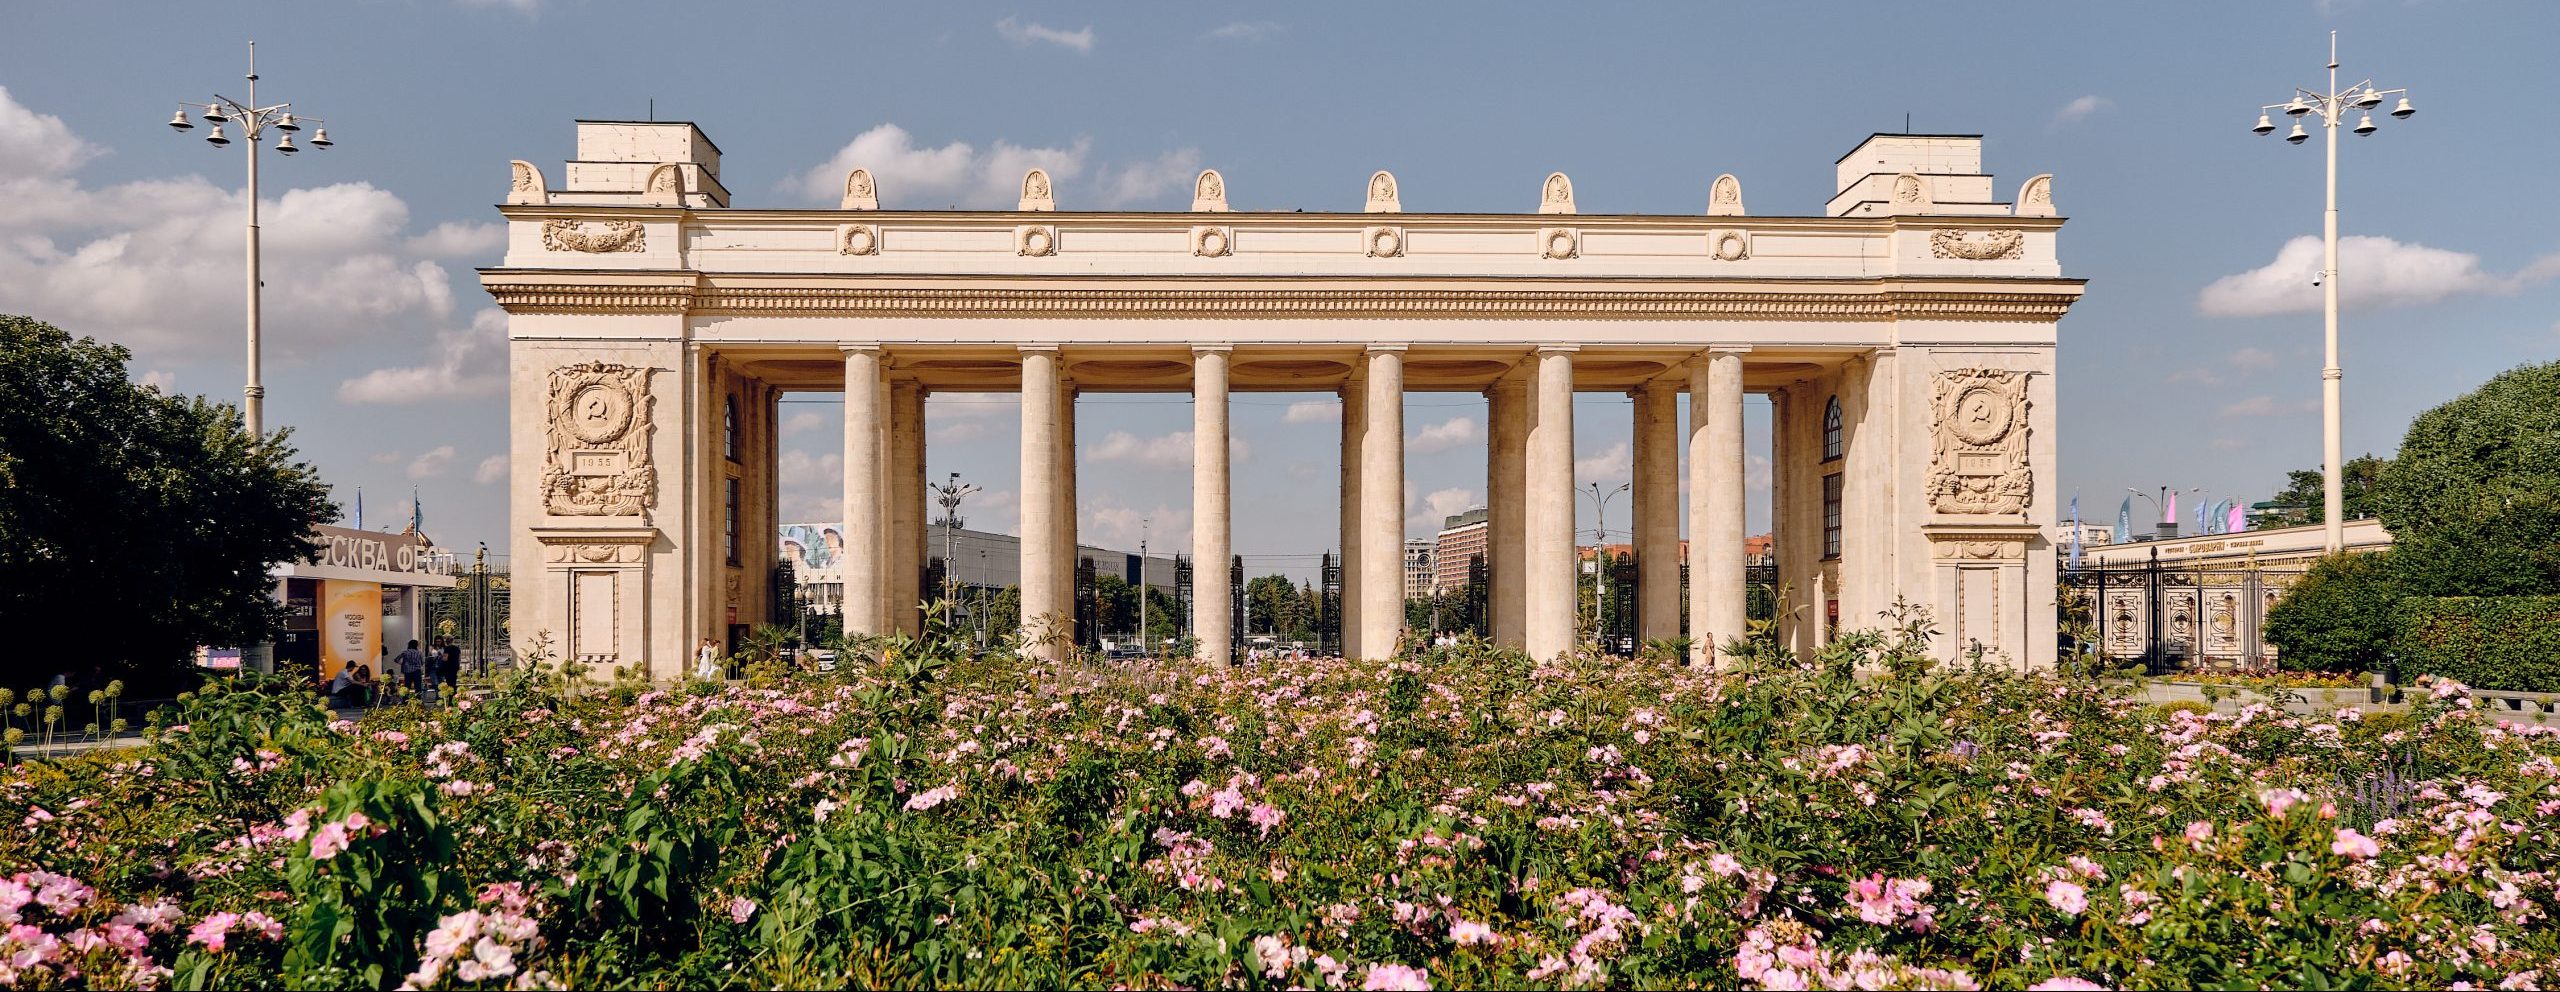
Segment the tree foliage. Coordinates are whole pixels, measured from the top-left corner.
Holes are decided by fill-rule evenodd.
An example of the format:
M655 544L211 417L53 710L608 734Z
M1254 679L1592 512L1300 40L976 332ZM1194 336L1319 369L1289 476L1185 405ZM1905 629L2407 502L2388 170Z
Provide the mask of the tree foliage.
M244 645L270 638L281 620L268 571L310 553L310 527L336 518L325 485L278 432L261 441L246 432L236 409L136 385L128 378L129 351L21 316L0 317L0 477L0 626L13 636L9 674L41 677L94 664L125 676L173 675L197 645Z
M2325 491L2323 474L2318 468L2289 471L2287 487L2272 498L2278 507L2277 518L2287 526L2325 522ZM2374 490L2380 478L2391 464L2390 460L2367 454L2346 460L2341 471L2342 505L2347 520L2375 517Z
M2542 596L2476 597L2409 597L2399 600L2395 616L2393 649L2406 676L2435 675L2456 680L2474 688L2539 692L2560 692L2560 597Z
M2393 537L2409 595L2518 595L2560 593L2560 362L2519 367L2493 378L2473 392L2420 415L2412 423L2395 458L2374 489L2375 507Z
M2391 559L2397 552L2332 555L2319 560L2267 614L2264 637L2277 647L2279 665L2287 670L2349 672L2382 670L2393 634L2393 607L2401 592Z

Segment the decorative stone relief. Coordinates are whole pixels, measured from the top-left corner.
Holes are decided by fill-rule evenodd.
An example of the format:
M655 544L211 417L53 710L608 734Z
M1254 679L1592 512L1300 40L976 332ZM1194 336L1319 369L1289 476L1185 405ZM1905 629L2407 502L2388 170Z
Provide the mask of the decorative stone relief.
M2032 499L2032 477L2029 464L2028 373L2014 370L1970 368L1938 372L1933 407L1933 451L1928 483L1933 508L1942 514L2024 514Z
M1056 229L1049 225L1024 225L1016 228L1017 254L1028 257L1047 257L1056 254Z
M2023 232L2016 230L1969 231L1950 229L1932 230L1930 241L1932 256L1939 258L1985 261L2023 258Z
M2052 174L2041 174L2027 180L2022 187L2014 212L2018 216L2055 216L2056 212L2051 196Z
M1232 253L1232 234L1230 229L1220 226L1199 226L1193 228L1191 234L1192 249L1196 256L1209 258L1226 257Z
M1022 182L1020 200L1018 209L1022 211L1055 211L1055 205L1050 178L1044 169L1034 168L1027 172Z
M878 208L876 189L871 174L865 168L855 168L848 173L839 209L854 210L874 210Z
M1707 236L1711 257L1719 261L1738 261L1747 259L1751 255L1748 232L1734 229L1710 230Z
M1192 212L1227 212L1229 208L1221 174L1213 169L1204 169L1195 180L1195 193L1191 208Z
M1367 257L1402 257L1405 252L1402 228L1381 226L1367 228L1363 233Z
M584 221L572 219L553 219L544 221L542 230L543 244L547 250L558 252L608 253L645 251L645 229L639 222L630 220L613 220L600 222L592 231Z
M838 238L840 254L869 256L879 254L879 230L876 225L862 224L848 224L839 226Z
M1373 174L1367 186L1367 198L1363 212L1374 213L1401 213L1397 182L1390 172L1382 170Z
M1575 214L1576 210L1570 179L1561 172L1554 172L1546 179L1543 187L1539 209L1540 214Z
M512 171L510 191L505 202L511 205L548 205L548 195L544 180L539 170L527 161L515 160L510 163Z
M725 605L729 608L734 610L741 605L742 576L733 568L726 577L725 586Z
M651 172L644 189L644 201L653 205L682 206L683 184L682 167L673 163L657 165Z
M1982 561L2007 561L2022 560L2025 556L2025 543L2021 540L1981 539L1960 539L1940 540L1933 543L1935 557L1942 559Z
M1741 216L1745 213L1740 182L1731 174L1722 174L1717 177L1711 186L1707 213L1711 216Z
M1920 208L1929 205L1928 186L1914 173L1904 173L1897 176L1892 187L1893 203L1902 208Z
M1578 230L1571 228L1547 228L1540 231L1539 242L1542 257L1549 259L1569 259L1579 257Z
M596 362L557 367L550 373L546 453L542 481L546 512L566 516L641 516L655 504L656 478L650 447L654 428L649 390L651 368Z
M638 564L646 553L646 547L640 543L619 543L548 543L544 544L547 561L555 563L615 564Z

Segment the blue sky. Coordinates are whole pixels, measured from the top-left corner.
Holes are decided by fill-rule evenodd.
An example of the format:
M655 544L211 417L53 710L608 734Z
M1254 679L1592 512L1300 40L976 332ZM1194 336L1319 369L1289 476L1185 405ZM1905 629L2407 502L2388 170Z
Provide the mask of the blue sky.
M1220 168L1239 209L1354 206L1370 170L1395 170L1409 210L1526 210L1547 171L1567 171L1590 212L1701 213L1710 178L1737 173L1756 213L1815 213L1832 190L1831 162L1872 130L1979 132L2004 196L2029 174L2054 172L2065 270L2092 283L2060 333L2061 483L2106 521L2126 486L2171 485L2256 500L2318 458L2319 316L2312 287L2321 194L2318 150L2246 133L2257 107L2321 79L2327 29L2342 29L2347 76L2411 88L2420 113L2343 149L2348 452L2390 451L2412 415L2516 364L2560 358L2560 211L2544 192L2560 143L2527 99L2550 88L2560 5L2426 0L2230 3L1873 5L961 4L908 5L403 1L358 3L13 5L0 40L0 306L133 346L137 376L230 400L239 392L240 157L163 127L177 100L240 92L244 41L261 41L262 96L328 118L337 149L266 162L269 423L286 425L345 498L364 488L370 525L394 524L414 485L441 542L503 546L504 341L471 270L494 262L506 160L524 157L556 178L578 117L693 119L724 149L723 177L741 206L819 206L849 158L873 166L890 206L990 205L1028 163L1057 175L1061 207L1182 208L1191 171ZM1280 568L1332 546L1333 429L1313 396L1240 396L1238 547ZM1105 542L1185 540L1188 408L1180 397L1091 397L1081 413L1085 532ZM1413 523L1482 495L1481 400L1411 396ZM1010 400L937 399L932 462L988 484L972 522L1009 529L1015 441ZM836 406L810 396L787 407L786 513L819 516L835 488ZM1623 479L1626 400L1587 394L1578 417L1585 480ZM1754 529L1765 519L1765 478L1755 479Z

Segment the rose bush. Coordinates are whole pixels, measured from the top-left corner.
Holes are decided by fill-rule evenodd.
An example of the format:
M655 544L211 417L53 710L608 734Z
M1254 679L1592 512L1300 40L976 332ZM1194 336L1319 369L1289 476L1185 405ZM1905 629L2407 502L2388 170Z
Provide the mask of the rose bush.
M1842 637L1819 658L1719 673L1648 662L1568 658L1551 664L1472 644L1382 663L1282 662L1226 670L961 657L947 639L902 640L830 677L763 675L752 685L600 688L546 673L446 710L403 708L336 723L305 697L215 686L164 713L150 747L10 769L0 777L0 812L20 826L0 840L0 984L27 987L1333 987L2536 987L2555 973L2560 735L2498 723L2449 691L2407 721L2146 709L2090 678L1923 664L1918 626Z

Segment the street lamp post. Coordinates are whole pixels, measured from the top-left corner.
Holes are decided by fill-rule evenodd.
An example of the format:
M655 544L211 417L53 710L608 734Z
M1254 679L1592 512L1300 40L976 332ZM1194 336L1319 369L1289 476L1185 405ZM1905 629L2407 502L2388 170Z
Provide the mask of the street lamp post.
M2369 135L2378 130L2371 111L2392 95L2400 98L2388 116L2405 120L2415 112L2405 89L2379 90L2370 79L2338 89L2337 33L2332 30L2327 91L2297 88L2294 97L2285 103L2265 105L2252 131L2263 136L2276 130L2270 114L2279 111L2295 120L2285 141L2299 145L2309 138L2301 119L2315 114L2326 130L2326 195L2324 215L2324 265L2318 280L2323 289L2325 326L2325 363L2323 369L2323 465L2325 550L2331 554L2343 550L2343 498L2340 396L2342 375L2338 354L2339 299L2337 177L2338 131L2350 111L2361 111L2362 117L2352 129L2357 135Z
M253 437L263 436L260 329L261 303L258 155L263 134L271 129L282 134L273 150L289 156L299 151L292 138L307 123L317 125L324 123L318 118L293 114L289 102L260 107L256 97L255 43L251 41L247 102L235 101L217 94L211 103L183 102L167 124L180 133L194 129L188 118L189 108L199 111L202 119L215 125L204 140L218 148L231 142L224 132L224 124L236 124L241 131L247 159L246 285L247 293L246 328L247 366L243 411L245 426ZM308 144L324 150L333 146L325 127L319 127Z
M1141 552L1138 567L1138 625L1137 634L1141 655L1148 654L1147 595L1147 557L1149 518L1141 518Z
M958 511L963 499L980 491L980 487L960 482L957 471L950 473L947 483L937 486L927 486L944 512L942 523L945 530L945 548L942 589L943 621L948 626L951 622L952 601L956 595L956 564L954 558L957 527L960 521Z
M1604 653L1608 650L1605 632L1605 579L1607 571L1605 513L1610 499L1631 490L1631 483L1624 483L1604 494L1599 483L1594 482L1584 487L1580 492L1594 498L1596 507L1595 521L1594 586L1595 596L1594 641L1601 644Z

